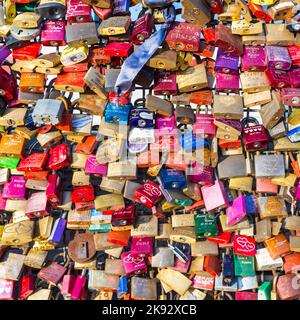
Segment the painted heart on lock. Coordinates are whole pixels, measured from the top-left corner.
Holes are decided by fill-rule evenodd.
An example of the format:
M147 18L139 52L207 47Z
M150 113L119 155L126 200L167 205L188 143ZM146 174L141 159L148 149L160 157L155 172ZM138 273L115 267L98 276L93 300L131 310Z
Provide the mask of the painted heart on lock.
M240 237L238 239L237 237L237 242L240 246L244 248L249 252L253 251L255 249L255 245L254 244L249 242L248 239Z

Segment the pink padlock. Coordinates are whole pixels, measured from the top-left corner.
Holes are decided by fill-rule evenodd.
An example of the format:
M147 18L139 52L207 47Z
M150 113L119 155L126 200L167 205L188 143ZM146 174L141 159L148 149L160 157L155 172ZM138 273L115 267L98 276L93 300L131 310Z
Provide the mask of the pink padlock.
M29 218L33 218L40 217L48 215L48 211L49 207L46 192L41 191L43 192L37 192L32 194L27 201L25 213Z
M237 74L233 74L217 73L216 78L216 90L217 92L236 93L238 94L239 92L239 75Z
M217 179L215 181L213 185L205 185L201 187L201 190L206 210L208 211L212 211L216 209L221 209L227 207L228 207L229 203L225 190L223 183L223 182Z
M85 288L85 286L87 279L86 274L85 276L86 269L83 269L82 274L77 276L75 280L75 282L72 290L71 297L74 300L76 300L80 299L81 295Z
M158 138L159 136L172 135L177 135L178 133L178 131L175 116L174 114L170 116L165 116L157 114L155 120L155 134Z
M25 185L26 183L24 176L12 176L10 182L5 183L3 188L2 195L3 198L16 199L25 199L26 189Z
M14 300L14 289L15 281L6 279L0 279L0 300Z
M194 134L204 136L204 137L209 139L213 138L216 134L216 127L214 123L214 116L211 114L196 114L196 120L193 126L193 132Z
M239 196L233 200L232 205L226 209L227 220L227 224L230 226L232 226L236 224L242 220L246 215L246 204L245 197L242 195Z
M66 23L65 21L51 20L45 22L41 33L41 43L46 46L64 46L65 44L65 27Z
M149 237L134 237L132 238L131 247L131 255L134 256L138 256L142 257L152 255L153 251L153 238Z
M85 165L85 169L84 170L86 174L93 174L101 176L106 176L107 172L107 168L108 168L107 164L98 164L96 160L96 155L92 154L90 155L89 155Z
M296 188L295 197L296 195L296 200L299 201L300 199L300 179Z
M7 199L4 199L1 193L0 196L0 210L5 210Z
M56 174L50 174L48 177L48 183L46 191L47 198L49 202L52 206L56 206L60 204L61 200L62 184L61 178Z
M147 271L147 266L145 261L143 257L138 256L134 256L130 253L132 252L125 252L121 255L121 259L124 267L125 272L127 276L130 276L134 274L139 274L143 273Z
M208 184L212 185L213 183L213 174L214 170L212 167L203 165L196 161L194 161L189 168L188 174L187 174L191 182L198 183Z
M258 46L245 46L243 54L242 59L241 67L242 71L264 71L266 68L265 54L265 50L264 47Z

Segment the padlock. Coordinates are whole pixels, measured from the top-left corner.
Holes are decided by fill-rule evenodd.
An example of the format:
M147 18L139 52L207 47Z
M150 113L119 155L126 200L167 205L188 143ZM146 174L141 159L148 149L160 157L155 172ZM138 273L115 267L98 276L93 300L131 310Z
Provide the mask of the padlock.
M232 205L226 209L227 220L227 224L230 226L231 226L239 222L245 217L246 213L246 204L245 197L242 195L239 196L233 200Z
M265 52L265 48L258 46L245 46L241 62L241 69L244 71L264 71L266 68Z
M270 129L276 125L284 114L285 110L284 106L282 103L281 99L280 94L273 91L272 94L272 101L262 107L260 113L262 120L264 126L268 129Z
M25 146L25 140L22 136L15 134L2 134L2 137L0 143L0 155L3 156L17 158L21 158L23 157L23 153Z
M178 83L178 88L179 92L187 92L196 91L200 89L204 88L208 86L208 81L205 66L202 64L200 64L183 71L177 72L176 79L177 85Z
M31 44L20 48L16 48L12 50L13 58L17 60L23 60L21 61L31 60L35 58L37 58L41 51L41 47L42 48L40 43L33 43Z
M63 261L64 265L62 265L55 261L57 259L63 255L57 255L54 257L54 261L51 262L46 266L40 270L38 274L38 278L52 285L57 285L60 281L66 272L69 261L64 259Z
M92 20L90 9L90 6L83 1L81 0L68 0L67 3L67 7L66 16L68 23L81 23L93 21Z
M42 74L38 73L26 72L22 72L21 75L20 82L19 86L21 91L31 93L42 93L44 92L45 80L45 76Z
M26 191L25 184L26 182L24 177L22 176L11 176L10 181L5 183L3 187L2 193L2 197L4 198L19 199L25 199L25 195Z
M132 106L131 104L127 105L124 105L120 107L116 105L109 103L108 103L106 107L104 115L105 119L106 122L116 124L127 125L130 112Z
M110 17L107 19L102 21L98 29L98 33L103 36L118 35L124 34L127 32L131 22L130 16L123 16L119 17Z
M235 55L240 56L241 56L243 52L243 48L241 40L238 36L232 34L229 28L222 24L219 24L216 29L216 38L215 42L217 46Z
M234 93L238 93L239 89L239 79L238 75L234 74L222 73L217 73L216 76L216 91L219 92Z
M17 94L17 90L16 81L15 77L7 72L2 68L0 68L0 84L1 88L0 93L1 97L6 100L10 100L16 98Z
M185 0L183 1L182 2L182 18L186 21L194 24L196 23L200 25L204 25L208 23L211 19L211 15L209 7L210 3L208 4L204 1L199 0L195 1Z
M288 70L291 68L292 62L289 53L288 49L285 47L267 46L266 49L266 57L267 67L270 69L284 70Z
M31 195L28 200L26 206L25 214L29 217L32 218L37 217L41 217L45 216L49 214L49 206L47 202L47 197L46 192L41 191L43 192L37 192Z
M266 44L268 45L281 46L287 46L294 45L295 43L294 36L286 27L286 25L281 23L277 24L273 24L269 23L270 24L266 24Z
M247 150L248 151L263 150L267 148L269 143L269 139L266 131L264 126L257 123L259 122L254 118L244 118L243 124L243 130L242 135L246 151ZM253 126L245 126L250 122L254 122L256 124Z
M153 91L155 95L176 95L177 93L176 73L172 71L159 70L155 70L154 76L154 80Z
M176 51L170 50L168 50L158 49L156 53L151 57L147 63L150 67L158 69L171 70L176 68L177 64L177 55Z
M154 19L152 15L148 13L147 13L135 21L130 39L131 42L135 44L139 44L143 42L150 37L152 31L154 26Z
M62 114L64 110L64 106L62 101L51 99L41 99L43 100L38 100L32 114L32 117L35 123L39 125L50 124L54 125L58 124L61 120L62 118Z
M223 208L227 207L229 203L226 195L225 192L224 186L221 180L215 180L214 184L209 186L207 185L202 186L201 189L202 196L204 201L205 207L207 211L212 211L218 208Z
M162 195L161 191L157 185L151 181L147 181L144 185L136 190L135 189L134 195L135 199L140 202L146 206L150 208L152 207L158 202Z
M42 0L36 8L35 7L35 12L37 13L44 18L48 19L49 20L56 20L60 19L64 17L66 12L66 8L65 1L63 0Z
M239 63L239 58L236 56L222 49L219 49L217 54L215 66L215 71L218 72L224 73L237 74L238 73Z
M70 156L70 152L68 146L64 143L62 143L50 149L49 154L48 168L52 170L57 170L61 169L70 165L71 161Z
M96 28L96 24L93 22L88 22L84 23L74 23L65 27L66 37L66 41L68 45L73 46L88 45L92 45L98 43L99 41Z
M242 88L244 92L251 93L259 92L263 91L271 89L270 88L270 86L267 80L267 78L264 72L252 72L248 71L240 74L240 79Z

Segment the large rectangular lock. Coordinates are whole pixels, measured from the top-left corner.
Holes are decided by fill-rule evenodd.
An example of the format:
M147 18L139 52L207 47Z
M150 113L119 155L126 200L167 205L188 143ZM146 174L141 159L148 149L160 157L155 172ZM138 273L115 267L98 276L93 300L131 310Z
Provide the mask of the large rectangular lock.
M180 92L187 92L196 91L204 88L208 86L208 80L205 66L202 64L198 65L195 65L197 66L186 69L188 70L178 72L177 75L177 80L178 88Z
M97 34L96 25L94 22L87 22L85 23L77 23L69 25L66 26L66 42L70 45L74 46L79 45L91 45L95 44L99 42L99 39Z
M114 16L102 21L98 29L98 33L103 36L118 35L124 34L128 31L131 21L130 16Z
M194 24L179 22L174 22L168 32L166 37L166 41L170 49L173 49L181 51L198 51L200 43L200 26Z
M89 88L93 91L100 97L103 99L106 99L106 95L104 87L104 83L105 81L103 75L94 68L92 67L90 67L90 68L86 74L85 73L84 81Z
M258 178L285 177L285 172L284 157L281 153L280 155L275 154L273 155L255 155L254 158L255 172L255 176Z
M60 123L64 109L64 106L62 101L60 100L48 99L39 99L37 102L32 115L34 122L39 125L51 124L54 125Z
M182 3L182 18L186 21L193 24L198 24L201 26L206 25L211 19L211 15L210 8L206 1L200 0L183 0Z

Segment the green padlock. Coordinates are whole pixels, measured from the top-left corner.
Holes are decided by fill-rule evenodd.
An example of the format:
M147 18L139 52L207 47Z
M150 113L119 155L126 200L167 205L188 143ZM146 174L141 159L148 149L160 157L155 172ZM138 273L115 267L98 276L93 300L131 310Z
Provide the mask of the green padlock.
M206 238L219 235L218 234L218 229L215 216L211 214L210 214L199 213L194 216L195 221L196 235L197 239Z
M3 168L16 169L20 160L19 158L11 157L0 157L0 168Z
M234 254L234 270L235 276L247 277L256 276L255 267L254 257L246 256L245 256Z

